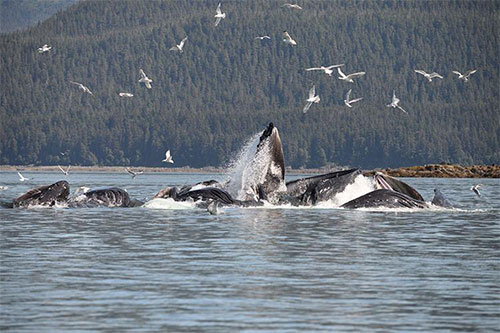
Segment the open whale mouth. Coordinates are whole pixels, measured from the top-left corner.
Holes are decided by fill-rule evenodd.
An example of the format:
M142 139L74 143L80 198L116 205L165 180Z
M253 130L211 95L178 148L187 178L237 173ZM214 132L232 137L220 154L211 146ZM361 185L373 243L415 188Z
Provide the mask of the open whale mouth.
M393 190L393 189L386 180L383 174L379 172L377 172L374 177L376 184L378 189L382 189Z

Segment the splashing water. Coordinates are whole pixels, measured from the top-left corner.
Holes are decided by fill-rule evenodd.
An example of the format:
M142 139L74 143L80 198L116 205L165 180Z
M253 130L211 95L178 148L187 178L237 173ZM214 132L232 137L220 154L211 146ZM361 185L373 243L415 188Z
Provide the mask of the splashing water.
M229 181L226 189L231 195L240 200L244 199L247 195L251 181L248 180L253 177L252 172L257 150L257 146L260 138L261 132L255 134L245 143L240 151L230 163L228 168L225 170Z
M327 201L321 202L316 205L319 207L325 208L332 207L339 207L343 204L349 201L359 197L368 193L375 190L375 184L372 178L366 177L362 175L358 175L355 179L354 182L346 186L344 190L336 195L333 199Z

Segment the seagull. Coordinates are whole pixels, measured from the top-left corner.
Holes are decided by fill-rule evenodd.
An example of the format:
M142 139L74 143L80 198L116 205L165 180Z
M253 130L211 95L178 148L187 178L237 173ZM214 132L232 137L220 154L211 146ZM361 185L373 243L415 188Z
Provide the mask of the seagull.
M260 36L254 38L256 39L263 40L265 39L269 39L270 41L271 37L270 36L264 35L265 36Z
M216 200L213 200L207 207L207 211L212 215L217 215L219 214L218 203L220 203Z
M134 95L132 93L124 92L120 92L119 95L121 97L133 97Z
M395 92L396 91L393 91L393 95L391 103L387 105L387 107L398 108L405 113L409 113L406 111L401 107L397 104L401 101L396 97Z
M215 26L216 26L220 23L221 19L222 19L226 17L226 13L224 13L222 12L220 6L221 8L221 3L219 3L217 7L215 16L214 16L216 19Z
M52 47L46 44L45 43L42 47L38 48L38 52L41 53L42 53L50 51L50 50Z
M479 197L481 196L479 191L479 187L480 188L482 184L478 184L473 186L469 189L472 191Z
M464 74L459 73L461 72L455 71L453 71L451 72L458 75L458 79L462 79L465 81L463 82L468 82L469 78L470 75L475 73L478 70L477 69L471 70L470 70Z
M0 190L3 191L8 189L10 187L6 186L0 186Z
M59 164L58 166L59 168L66 176L70 174L69 173L70 166L69 164L66 170L64 170Z
M429 73L431 74L424 72L426 71L420 70L415 70L415 72L424 76L431 83L433 78L438 78L443 79L443 77L439 74L435 72Z
M170 48L170 51L179 51L181 54L183 51L183 47L185 43L188 38L187 35L185 38L181 40L180 44L174 46Z
M315 97L315 86L313 85L309 92L309 96L307 100L306 100L307 102L303 110L304 115L307 111L308 111L312 104L313 103L318 103L320 102L320 98L317 94Z
M174 163L174 162L170 153L170 150L167 150L165 154L165 159L161 161L163 162Z
M350 107L348 108L352 108L351 102L352 103L354 103L359 101L363 99L362 97L356 99L350 100L350 96L352 89L351 89L346 93L344 102L346 106Z
M144 173L142 172L144 171L139 171L135 172L128 168L126 168L126 171L131 175L132 179L135 179L136 176Z
M281 6L283 7L287 7L285 8L293 9L302 10L303 8L297 4L294 4L286 3Z
M283 34L283 42L284 42L293 46L297 45L296 41L292 39L288 32L286 31L284 31Z
M360 72L354 73L347 75L344 74L338 66L337 68L338 74L341 76L337 77L341 80L343 80L352 83L354 82L353 79L354 78L360 77L366 74L365 72Z
M19 171L17 171L18 177L19 175L19 180L22 182L26 180L30 180L31 178L24 177Z
M90 95L94 95L93 94L88 87L87 87L80 83L74 81L70 81L70 83L77 85L78 85L79 89L83 91L85 93L89 93Z
M325 67L325 66L309 68L305 69L307 71L321 70L325 72L328 76L331 76L333 72L333 68L337 68L345 65L343 64L336 64L338 65L333 65Z
M143 69L140 69L141 79L138 81L144 83L147 88L150 89L152 88L151 83L154 80L149 79L144 72Z

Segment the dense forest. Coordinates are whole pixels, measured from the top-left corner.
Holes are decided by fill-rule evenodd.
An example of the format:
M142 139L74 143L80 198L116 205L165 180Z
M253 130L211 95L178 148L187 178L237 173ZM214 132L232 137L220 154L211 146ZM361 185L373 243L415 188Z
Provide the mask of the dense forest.
M218 1L166 1L111 0L107 1L81 1L28 30L0 35L0 164L161 166L166 149L171 149L176 166L224 166L248 139L263 129L271 121L279 128L284 147L285 163L293 168L332 165L355 166L367 168L404 166L440 162L488 164L500 161L499 1L466 1L332 0L300 1L303 10L285 8L280 0L222 1L221 8L226 15L216 27L214 16ZM342 69L345 74L362 71L367 73L352 83L339 80L335 71L331 77L322 72L304 69L345 63ZM302 111L313 83L321 100L304 115ZM407 113L385 106L391 102L393 89ZM415 70L435 71L444 77L430 82ZM350 88L351 98L364 97L350 108L344 105L344 96ZM139 82L141 68L153 81L151 90ZM451 71L464 72L477 69L467 83ZM298 44L294 47L281 41L285 29ZM188 35L182 53L168 50ZM83 82L94 94L85 93L69 81ZM37 52L44 43L53 47L49 52ZM130 92L134 97L119 97L118 92ZM268 34L272 39L255 39Z
M75 3L80 0L0 0L0 33L10 32L27 28L36 24L40 21L42 21L59 11Z

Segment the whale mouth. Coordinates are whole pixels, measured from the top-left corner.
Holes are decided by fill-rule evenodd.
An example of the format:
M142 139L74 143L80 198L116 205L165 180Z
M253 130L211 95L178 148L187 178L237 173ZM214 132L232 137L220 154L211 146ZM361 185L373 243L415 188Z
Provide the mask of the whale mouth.
M386 180L383 174L379 172L377 172L374 177L376 185L378 189L382 189L393 190L393 189Z

